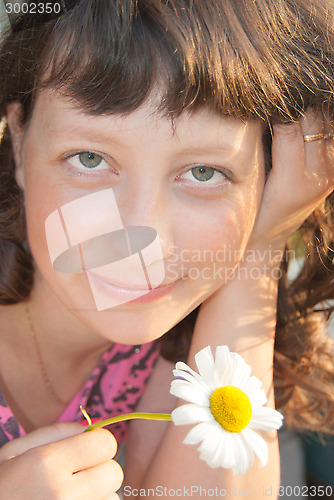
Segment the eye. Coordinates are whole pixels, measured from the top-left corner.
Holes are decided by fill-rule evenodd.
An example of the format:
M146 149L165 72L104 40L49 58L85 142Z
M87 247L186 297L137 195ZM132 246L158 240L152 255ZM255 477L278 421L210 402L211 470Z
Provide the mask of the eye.
M198 181L195 183L217 184L227 179L225 174L219 170L213 167L203 165L199 165L192 168L190 170L179 176L182 179L193 181Z
M93 152L85 152L87 153L82 153L78 154L78 158L81 164L87 168L91 169L92 168L96 168L102 161L102 157Z
M71 156L67 158L68 163L69 163L73 166L79 170L104 170L108 169L108 165L102 156L92 151L88 151L86 152L81 152Z

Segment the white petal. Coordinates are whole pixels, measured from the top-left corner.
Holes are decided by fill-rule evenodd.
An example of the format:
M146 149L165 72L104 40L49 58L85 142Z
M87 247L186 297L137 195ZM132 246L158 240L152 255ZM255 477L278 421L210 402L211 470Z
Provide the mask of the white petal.
M249 396L245 390L245 392L248 396L251 403L252 407L259 407L264 406L267 402L267 398L264 390L263 389L259 391L250 395Z
M218 461L218 466L225 468L233 468L236 464L236 459L234 434L224 430L221 426L219 432L219 440L217 437L217 446L215 446L215 451L216 452L212 453L212 448L210 448L210 441L204 442L204 440L202 444L199 448L200 453L200 458L210 465L212 467L216 467Z
M211 422L210 426L208 426L206 435L205 436L201 444L198 449L201 453L207 454L211 456L221 438L222 430L223 430L220 425L216 421L212 422Z
M254 462L254 456L253 452L249 447L246 442L242 437L240 433L235 433L234 436L235 443L236 461L234 468L233 467L234 474L238 475L246 472Z
M196 387L190 383L186 381L180 380L173 380L170 389L170 393L182 399L191 403L197 404L200 406L209 406L209 399L207 395L200 389Z
M204 460L210 467L217 468L220 464L220 460L222 449L221 443L221 439L222 433L220 428L215 428L214 426L210 426L207 433L198 449L200 452L200 458Z
M211 423L199 423L190 430L183 441L184 444L197 444L203 440L206 436L211 425Z
M283 416L277 411L271 408L265 407L260 407L258 408L253 408L251 420L249 424L250 428L263 430L267 431L271 431L275 429L279 429L282 424Z
M177 361L179 362L176 362L175 367L177 369L188 371L190 373L195 374L194 370L193 370L185 363L181 361Z
M230 385L233 373L233 368L232 364L229 350L227 346L218 346L216 349L215 358L215 362L218 374L219 386Z
M268 447L264 439L255 432L247 427L242 430L240 434L247 444L253 451L258 458L260 462L260 467L264 467L268 461Z
M202 389L209 397L212 392L208 386L200 376L198 380L191 374L185 371L177 369L173 370L174 377L179 377L193 384L197 387L201 389Z
M175 367L177 370L181 370L186 372L193 376L197 381L206 385L207 385L205 381L198 373L189 367L186 363L182 362L177 362L175 366Z
M235 442L234 435L235 434L227 431L224 431L224 453L221 458L221 467L226 468L230 468L235 467L236 463Z
M200 455L203 460L205 460L208 465L213 468L218 468L220 465L222 461L222 457L224 456L225 448L224 438L224 434L222 433L219 440L217 440L217 444L215 448L214 452L206 454L204 453Z
M251 368L239 354L235 353L231 353L231 357L233 366L233 374L231 378L231 385L234 385L238 387L242 387L246 384L250 377L251 372Z
M256 407L266 405L267 399L265 392L262 388L262 383L256 376L251 376L244 386L242 388L249 398L252 405L252 407Z
M198 352L195 356L195 360L200 374L211 389L213 390L217 388L217 384L218 378L216 368L212 354L210 346L207 347Z
M184 425L197 423L202 422L213 422L214 418L211 412L208 408L203 407L193 404L187 404L174 409L171 414L172 418L175 425Z

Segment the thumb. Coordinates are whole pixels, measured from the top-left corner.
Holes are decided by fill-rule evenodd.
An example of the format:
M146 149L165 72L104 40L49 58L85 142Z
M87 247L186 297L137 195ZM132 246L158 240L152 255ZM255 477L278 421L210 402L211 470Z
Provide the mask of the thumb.
M0 452L0 463L5 460L20 455L33 448L61 440L83 432L84 428L81 424L74 422L68 423L56 423L33 431L22 437L10 441L1 447Z

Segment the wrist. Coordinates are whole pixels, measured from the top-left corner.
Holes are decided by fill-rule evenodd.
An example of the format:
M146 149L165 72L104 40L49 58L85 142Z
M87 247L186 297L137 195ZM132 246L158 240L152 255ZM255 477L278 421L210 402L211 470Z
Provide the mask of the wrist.
M202 304L197 319L193 338L195 352L210 344L213 348L217 345L228 345L230 349L243 355L248 351L251 359L258 357L255 352L261 352L261 359L266 359L266 370L270 369L272 365L277 314L278 279L275 271L279 267L279 263L268 264L258 260L254 262L243 262L232 278L228 281Z
M256 247L247 247L235 269L227 276L225 283L222 287L222 294L239 294L244 292L247 295L252 292L258 295L257 300L264 298L267 300L270 295L276 303L277 297L278 284L282 274L281 264L284 257L288 257L285 253L285 243L280 246L278 245L259 245ZM259 297L259 289L263 292Z

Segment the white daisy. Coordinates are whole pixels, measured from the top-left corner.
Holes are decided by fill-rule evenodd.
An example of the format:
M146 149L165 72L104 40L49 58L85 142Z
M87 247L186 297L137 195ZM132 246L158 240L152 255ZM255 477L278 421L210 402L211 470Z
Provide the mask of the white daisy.
M181 377L171 383L170 393L190 403L175 409L171 414L173 422L177 425L197 424L189 432L184 440L186 444L200 444L199 449L201 458L211 467L233 468L234 474L240 474L246 472L254 461L254 454L259 458L261 468L266 465L268 458L268 448L266 442L253 429L269 431L280 428L283 416L275 410L265 407L267 399L260 380L254 376L250 376L251 368L238 353L230 353L228 346L220 346L216 348L215 361L213 357L209 345L194 356L199 374L182 362L176 363L176 368L173 372L175 377Z

